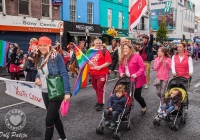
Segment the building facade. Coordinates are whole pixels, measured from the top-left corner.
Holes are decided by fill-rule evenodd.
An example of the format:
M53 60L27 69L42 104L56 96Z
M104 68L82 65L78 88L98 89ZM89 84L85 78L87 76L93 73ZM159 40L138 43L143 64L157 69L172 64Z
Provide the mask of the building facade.
M168 30L168 40L182 40L183 38L184 35L187 41L194 37L194 33L195 21L194 22L195 16L195 4L188 0L171 0L173 1L165 0L160 1L156 0L151 0L150 3L150 11L151 9L150 18L150 27L152 27L154 31L155 35L163 18L166 22L166 26Z
M99 20L99 0L64 0L62 5L61 8L60 18L64 21L64 32L62 40L64 46L67 46L68 43L73 42L77 43L82 40L86 40L87 46L88 46L90 42L91 42L97 37L101 37L101 29L99 23L100 23Z
M30 39L34 37L38 38L42 36L47 36L52 39L53 42L60 39L60 32L59 25L64 23L60 20L60 7L59 5L53 6L52 4L52 0L0 0L0 40L4 40L13 43L17 43L22 50L24 50L25 54L28 48Z
M110 28L114 28L118 33L117 37L115 38L121 37L128 37L128 24L129 20L128 15L128 9L129 1L127 0L114 0L110 1L106 0L100 0L100 24L102 28L102 39L104 43L109 44L111 43L112 38L114 38L113 36L107 34L107 30Z

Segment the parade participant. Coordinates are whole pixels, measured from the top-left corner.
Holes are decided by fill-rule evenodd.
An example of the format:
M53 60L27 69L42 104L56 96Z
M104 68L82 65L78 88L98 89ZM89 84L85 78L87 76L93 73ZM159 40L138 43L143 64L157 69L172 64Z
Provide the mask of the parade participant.
M146 112L147 108L146 109L146 104L143 97L141 95L142 88L145 83L146 83L145 70L145 65L141 57L135 50L131 44L124 44L121 49L121 54L119 57L119 71L120 77L122 77L126 76L131 78L131 80L136 82L135 86L134 97L139 103L140 104L142 108L141 113L143 116Z
M32 38L29 43L30 46L29 47L30 51L25 59L27 59L28 62L26 70L27 74L26 75L26 81L29 81L34 82L36 77L37 71L37 70L34 64L35 58L36 53L37 55L38 47L38 40L36 38Z
M151 62L153 59L153 54L152 50L153 44L153 38L152 29L150 29L150 39L149 41L149 36L146 35L142 36L142 40L143 44L141 49L140 50L140 54L145 64L146 68L146 83L145 88L149 88L148 87L150 80L150 74Z
M78 67L79 69L76 57L76 50L75 49L77 48L74 48L73 51L73 53L70 60L70 66L69 66L71 70L72 74L70 77L70 78L74 78L74 76L75 72L78 76ZM85 42L84 41L80 41L79 44L78 48L85 54L86 52L84 46Z
M57 101L50 101L48 95L47 85L45 75L49 75L53 76L57 75L61 75L64 85L64 90L65 94L64 99L65 102L70 100L70 95L71 91L70 90L70 86L68 74L66 70L62 56L57 53L56 51L52 51L52 46L51 48L52 40L47 37L40 37L38 42L38 46L39 52L38 50L38 55L36 55L36 59L35 64L37 65L38 71L35 82L36 85L41 86L42 92L42 96L47 110L47 114L45 122L46 123L45 140L51 140L53 136L54 129L54 125L57 130L61 140L66 140L65 131L64 133L63 125L60 118L59 113L60 106L62 101L61 100Z
M11 77L12 80L16 80L14 79L19 80L20 79L19 76L19 70L18 66L21 64L20 59L19 52L20 54L20 49L18 47L14 47L11 55L10 56L10 63L9 70Z
M113 72L115 69L118 69L118 65L117 67L118 63L119 56L121 55L121 46L123 46L126 42L126 37L125 39L124 37L120 39L120 45L113 54L112 57L112 63L109 67L109 73Z
M117 43L115 39L112 40L112 45L108 45L107 48L107 49L111 54L112 55L117 48Z
M157 83L154 83L156 87L158 97L163 99L164 97L165 90L168 83L169 77L170 77L171 65L171 59L169 54L168 53L168 49L164 47L162 47L158 49L158 57L155 58L154 63L154 69L156 72L156 79L157 80L153 81Z
M196 42L194 46L195 48L195 57L196 61L195 62L199 61L198 60L199 47Z
M104 101L105 93L105 86L107 79L108 71L108 67L111 63L112 62L111 57L109 51L105 50L103 50L102 45L102 41L99 39L95 39L94 42L94 48L100 50L99 52L92 57L90 62L89 63L90 67L90 71L89 69L92 85L96 93L97 101L95 107L97 111L101 111L103 108L105 100Z
M191 56L189 56L187 51L185 50L185 46L186 47L184 43L179 43L177 46L177 54L173 55L172 60L171 68L172 70L172 74L176 77L177 77L181 76L186 78L190 81L191 81L191 77L193 73L193 64Z

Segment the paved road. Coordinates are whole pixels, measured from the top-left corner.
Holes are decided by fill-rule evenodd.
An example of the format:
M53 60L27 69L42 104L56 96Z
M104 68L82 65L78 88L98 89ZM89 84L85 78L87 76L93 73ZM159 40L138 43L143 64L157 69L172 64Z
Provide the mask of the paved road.
M160 126L154 126L152 122L156 114L159 104L159 100L156 94L155 89L151 84L149 88L150 89L143 89L142 94L145 99L147 104L148 110L145 116L141 116L140 113L141 108L137 102L134 103L134 107L132 111L132 116L131 121L133 125L133 129L129 131L125 129L125 125L120 126L120 130L123 135L123 140L170 140L174 139L179 140L200 140L200 121L199 117L200 111L200 83L200 66L200 62L194 62L194 75L189 92L190 92L189 96L190 102L186 124L185 126L181 126L180 130L176 132L170 130L168 123L162 121ZM73 96L71 100L71 106L68 115L65 117L61 117L64 124L65 130L68 140L112 140L113 131L105 129L104 135L97 135L95 131L101 118L102 112L96 112L94 107L95 101L95 96L94 91L91 86L90 86L85 89L83 89L79 92L77 96ZM11 107L8 107L3 109L1 108L9 105L18 103L23 101L19 100L4 94L5 88L5 83L0 83L1 98L0 101L0 132L4 133L11 132L5 125L5 117L6 113L12 109L18 109L22 110L25 114L27 118L27 123L25 127L21 131L17 131L17 133L24 133L28 134L28 140L42 140L44 135L45 125L44 123L46 111L44 109L36 108L32 104L25 103ZM106 98L106 102L107 102L109 95L113 88L117 80L112 80L107 83ZM151 70L151 83L153 82L155 76L155 72ZM53 139L54 140L60 139L56 131L55 131ZM71 83L72 87L76 79L71 79ZM7 139L1 137L1 133L0 134L0 140ZM19 138L9 138L12 140Z

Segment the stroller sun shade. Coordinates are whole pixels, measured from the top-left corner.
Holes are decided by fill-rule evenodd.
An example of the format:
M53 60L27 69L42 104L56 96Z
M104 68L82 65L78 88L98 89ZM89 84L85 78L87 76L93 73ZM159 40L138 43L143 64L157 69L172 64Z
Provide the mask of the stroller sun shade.
M174 78L171 80L170 81L167 88L168 90L172 88L177 87L184 89L186 92L189 87L189 82L187 78L183 77L177 77L175 78Z

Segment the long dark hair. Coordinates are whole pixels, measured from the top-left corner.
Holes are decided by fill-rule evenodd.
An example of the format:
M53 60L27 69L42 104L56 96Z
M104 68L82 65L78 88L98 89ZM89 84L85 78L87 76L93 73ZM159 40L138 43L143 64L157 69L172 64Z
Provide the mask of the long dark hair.
M17 50L20 49L18 47L14 47L12 51L14 54L17 54Z
M164 52L164 56L170 58L169 50L165 47L161 47L158 49L160 49L163 54Z
M38 64L40 59L42 55L42 54L38 49L38 52L35 56L34 60L35 64L35 67L38 68ZM44 55L44 59L47 57L48 53ZM41 69L45 64L42 64L44 65L40 66Z

